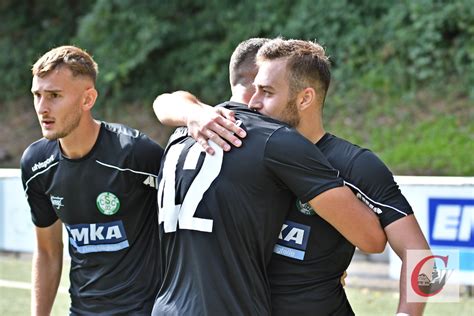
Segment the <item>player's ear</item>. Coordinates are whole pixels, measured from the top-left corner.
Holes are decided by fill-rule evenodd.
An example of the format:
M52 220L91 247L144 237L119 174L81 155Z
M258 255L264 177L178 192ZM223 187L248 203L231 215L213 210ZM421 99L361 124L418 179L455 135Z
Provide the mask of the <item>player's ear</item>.
M303 111L313 104L314 101L316 97L316 93L314 89L310 87L306 87L298 93L297 102L297 106L299 111Z
M83 103L82 106L83 110L88 111L86 110L91 110L98 96L98 92L97 91L94 87L89 87L91 88L86 89L84 93Z

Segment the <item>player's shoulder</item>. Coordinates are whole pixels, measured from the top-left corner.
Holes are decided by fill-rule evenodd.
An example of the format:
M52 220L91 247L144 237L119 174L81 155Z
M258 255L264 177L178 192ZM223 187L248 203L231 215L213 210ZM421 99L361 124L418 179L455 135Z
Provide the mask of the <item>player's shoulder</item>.
M23 153L20 163L21 167L23 171L28 171L32 173L35 173L44 169L48 167L58 161L60 157L60 152L57 140L50 140L43 138L36 141L27 147Z
M272 132L281 128L287 128L291 129L286 123L279 121L268 116L262 114L250 108L245 104L233 101L226 101L215 106L218 107L222 107L235 111L236 119L240 121L242 125L240 127L248 131L257 130L265 133Z
M327 133L315 144L323 153L328 159L334 167L340 170L343 172L351 170L354 163L362 158L365 159L369 156L376 157L368 148L364 148L349 141L329 133Z
M140 168L147 168L149 164L151 169L155 170L160 161L163 154L163 148L153 140L145 134L136 129L130 127L123 124L115 123L102 122L104 131L104 135L101 139L101 157L111 162L116 161L127 161L130 165L127 167Z
M120 137L124 138L128 138L131 140L135 139L140 136L140 131L137 130L126 125L118 123L112 123L103 121L101 123L103 127L106 132L120 138Z
M323 150L332 153L336 156L338 156L346 160L349 158L354 158L363 153L369 150L342 138L341 138L327 132L318 142L316 145Z
M361 147L346 140L328 133L317 143L317 145L325 155L333 166L341 171L342 175L346 177L350 180L354 178L364 182L385 183L389 183L393 181L393 176L391 172L385 164L374 152L369 149Z
M24 152L20 161L20 165L23 179L30 179L38 174L43 173L49 170L58 164L60 157L60 151L59 146L57 140L48 140L43 138L29 145Z
M123 124L118 123L102 122L105 134L109 136L103 141L108 142L108 141L117 142L120 146L127 147L143 147L141 146L150 147L161 147L147 135L136 129Z

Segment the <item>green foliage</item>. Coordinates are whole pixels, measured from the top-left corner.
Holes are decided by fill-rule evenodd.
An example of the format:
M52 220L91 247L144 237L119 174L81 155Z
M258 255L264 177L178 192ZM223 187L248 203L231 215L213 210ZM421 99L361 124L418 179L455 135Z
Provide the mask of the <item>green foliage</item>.
M77 18L93 5L94 0L72 1L51 0L47 1L25 1L5 0L0 3L0 49L2 53L0 57L0 68L4 72L0 78L0 84L3 88L0 97L0 102L29 94L31 83L31 67L38 57L51 48L60 45L70 44L71 38L75 34L77 26Z
M465 108L465 101L456 101L457 94L443 95L444 101L440 102L440 94L412 96L408 95L396 96L379 95L367 93L358 99L351 99L352 95L347 98L341 97L331 97L331 102L326 103L326 111L332 107L338 110L326 115L326 128L333 133L362 146L369 148L379 155L395 174L402 175L416 175L465 176L474 174L474 165L471 158L474 151L474 108ZM357 112L362 104L366 104L364 112Z
M131 0L111 1L98 0L92 11L81 19L80 27L75 40L81 46L93 48L94 55L101 67L100 88L105 96L113 98L106 103L115 103L122 101L150 100L159 93L171 90L184 89L193 91L209 102L215 103L229 98L227 68L229 57L236 45L248 37L266 35L284 18L285 8L291 6L284 1L269 3L249 1L223 3L218 1L160 1L152 2L144 0L135 1ZM271 10L278 7L278 13ZM254 21L263 21L255 25Z
M384 92L417 89L428 86L442 87L446 88L450 82L454 81L465 86L465 93L474 98L474 8L470 0L446 1L427 0L407 1L377 1L319 0L315 6L312 0L296 1L294 15L290 15L287 24L280 27L289 36L316 40L325 46L333 61L335 81L345 88L354 87L366 87L376 91Z
M100 96L97 108L112 112L121 104L149 104L156 95L164 92L183 89L193 92L207 103L217 103L229 98L228 77L228 60L235 46L249 37L283 37L316 40L324 46L333 63L333 78L325 112L333 131L374 149L400 172L411 172L431 174L468 174L473 172L471 163L465 163L472 146L472 129L467 129L457 123L460 117L472 117L472 110L466 108L474 101L474 7L471 0L417 0L413 1L331 0L262 1L172 0L150 1L146 0L20 1L7 0L0 3L0 49L5 53L0 56L0 66L4 73L0 81L5 90L0 96L0 103L28 94L31 79L30 68L35 59L51 47L66 44L76 44L91 52L101 68L98 83ZM444 113L419 102L420 91L451 103L464 104L464 112L455 111L447 104ZM435 147L449 145L439 138L446 135L454 139L449 144L462 157L456 162L447 155L435 153ZM408 140L411 134L418 136L412 148ZM410 116L421 111L424 115L416 115L416 121Z
M405 90L412 90L434 85L445 87L453 83L465 86L465 95L474 96L474 9L469 0L448 1L426 0L392 2L363 0L355 2L347 0L251 1L199 1L89 0L80 2L52 0L38 2L9 0L1 4L2 16L0 47L4 51L14 51L0 58L0 65L8 74L1 79L7 91L0 99L8 99L22 95L29 78L28 68L41 53L54 46L73 42L93 53L101 68L99 86L108 103L127 102L148 102L157 93L177 89L188 89L200 95L209 102L218 102L227 97L227 63L233 48L243 39L259 36L268 37L281 36L316 40L324 45L333 61L334 82L343 89L366 88L384 93Z

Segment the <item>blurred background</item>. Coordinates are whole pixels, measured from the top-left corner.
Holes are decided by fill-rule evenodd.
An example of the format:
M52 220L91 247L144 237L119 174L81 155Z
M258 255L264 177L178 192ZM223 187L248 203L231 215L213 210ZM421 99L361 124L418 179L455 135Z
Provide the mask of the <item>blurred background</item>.
M161 0L0 0L0 132L0 169L0 186L0 311L4 315L21 315L29 313L30 258L34 243L33 230L27 204L23 197L18 168L23 149L41 136L31 97L31 67L37 58L53 47L71 44L87 50L99 64L98 101L94 109L96 118L112 122L120 122L141 130L164 146L172 130L158 123L151 108L154 98L159 94L176 90L188 90L210 105L229 99L228 62L232 51L239 42L251 37L282 37L314 40L324 46L332 61L332 80L324 111L326 130L372 150L383 159L396 176L410 202L431 245L438 243L466 251L467 273L474 276L474 215L474 187L474 4L473 0L404 0L400 1L344 0L239 0ZM387 252L376 258L357 253L348 278L348 296L358 315L394 314L398 297L398 281L390 278L398 276L399 260L394 257L389 268ZM434 240L428 225L444 210L440 197L458 209L457 227L471 227L469 240ZM474 279L466 279L460 303L427 306L427 315L472 315L474 311L473 289ZM67 314L68 259L53 315ZM448 231L451 227L439 226Z
M32 105L30 68L37 58L53 47L66 44L78 45L93 55L100 68L98 83L100 95L95 109L97 118L112 121L119 121L144 131L164 146L171 131L157 123L151 109L152 100L160 93L183 89L198 95L205 103L216 104L229 99L228 62L232 51L238 43L250 37L282 37L315 40L324 46L332 61L332 83L325 107L326 130L375 151L396 174L465 176L474 174L474 165L472 161L474 129L474 4L472 0L443 1L439 0L396 1L342 0L205 1L201 0L159 1L137 0L1 0L0 5L0 87L0 167L18 167L21 154L27 145L41 136Z

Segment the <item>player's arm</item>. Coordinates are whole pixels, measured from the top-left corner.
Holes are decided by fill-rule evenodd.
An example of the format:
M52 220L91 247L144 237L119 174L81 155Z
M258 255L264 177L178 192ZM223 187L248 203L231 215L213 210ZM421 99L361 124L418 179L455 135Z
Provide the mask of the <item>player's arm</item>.
M235 124L235 117L233 111L220 107L212 107L199 101L195 96L188 92L182 91L177 91L172 93L166 93L158 96L153 103L153 109L159 121L165 125L174 126L187 126L189 133L209 154L213 154L214 150L209 145L207 140L211 140L224 150L228 152L231 148L230 143L237 147L241 147L241 140L234 135L241 137L246 137L246 132Z
M339 175L339 171L331 167L328 161L321 151L312 143L295 130L287 127L282 127L274 132L267 140L264 153L265 166L270 170L304 203L308 201L314 211L336 229L350 242L364 252L375 253L384 251L386 242L386 236L375 213L356 198L352 191L345 185Z
M36 237L37 245L33 255L32 270L32 284L31 307L31 315L50 315L59 285L62 268L63 253L62 232L62 222L58 219L55 223L48 227L36 227Z
M400 258L402 262L402 268L400 274L399 289L400 293L398 309L400 313L407 313L410 315L421 315L425 305L424 303L407 303L407 283L406 256L407 250L414 249L421 250L430 248L420 228L409 203L402 194L397 184L394 180L392 172L388 168L376 155L369 151L364 151L354 162L351 176L360 187L362 191L367 193L372 198L374 203L381 208L382 212L378 216L387 236L388 241L393 250Z
M384 232L376 215L368 207L358 200L349 188L344 186L327 190L313 198L309 203L319 216L320 216L335 228L350 242L364 252L371 253L379 253L383 251L387 240Z
M400 276L400 282L399 287L400 295L397 313L406 313L412 316L422 315L425 305L423 302L415 303L411 303L407 302L406 285L408 281L407 276L407 250L412 249L422 250L423 249L429 249L429 246L422 232L414 215L412 214L393 222L384 228L390 245L394 251L400 258L402 261L402 266Z

